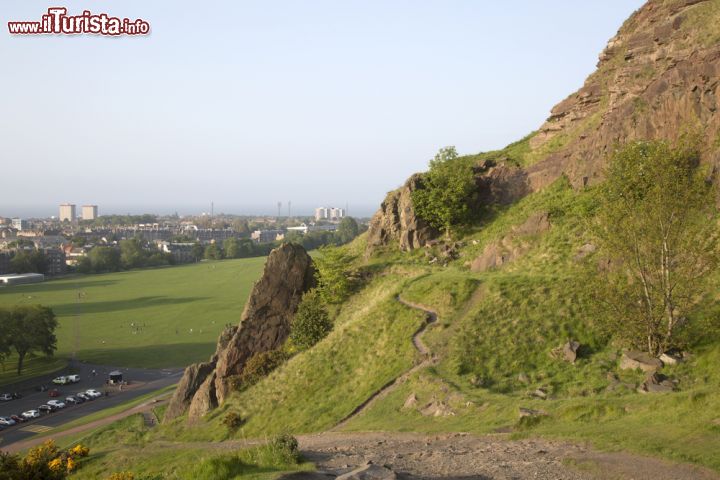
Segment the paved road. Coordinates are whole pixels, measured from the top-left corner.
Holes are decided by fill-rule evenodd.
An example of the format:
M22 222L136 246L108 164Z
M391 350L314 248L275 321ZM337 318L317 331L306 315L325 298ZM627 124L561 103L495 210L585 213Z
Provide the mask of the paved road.
M140 396L176 383L182 374L182 369L165 369L161 370L126 368L117 368L110 366L80 364L75 368L68 368L50 375L36 378L17 384L0 387L0 392L20 393L22 398L7 402L0 402L0 416L5 416L36 408L50 399L47 392L38 392L35 387L43 385L60 390L62 399L71 394L93 388L102 392L108 390L109 396L79 405L72 406L32 421L23 423L0 431L0 449L12 443L25 440L35 434L47 432L66 423L96 412L130 401ZM130 383L120 392L116 386L106 386L107 373L114 370L119 370L123 372L125 380ZM75 373L80 375L81 381L77 384L61 386L53 386L51 382L57 375ZM96 370L96 376L91 373Z

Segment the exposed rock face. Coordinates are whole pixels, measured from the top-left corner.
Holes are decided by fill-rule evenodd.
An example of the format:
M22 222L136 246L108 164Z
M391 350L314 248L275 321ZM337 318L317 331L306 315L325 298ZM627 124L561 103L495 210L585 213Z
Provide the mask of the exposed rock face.
M583 87L556 105L547 120L529 140L529 153L521 153L521 160L527 167L514 166L512 161L499 158L496 165L478 165L476 178L482 204L506 204L539 190L565 175L576 189L602 180L603 170L615 145L635 140L663 139L673 141L688 131L701 134L702 161L715 168L720 168L720 147L717 140L720 130L720 117L717 113L720 100L720 48L713 30L720 21L720 11L708 0L650 0L629 18L601 54L597 70L588 77ZM389 194L370 229L369 247L399 242L402 251L422 247L432 233L422 229L422 222L412 211L412 205L404 193L419 181L414 175L403 188ZM501 264L503 255L492 255Z
M506 161L497 164L494 162L486 162L476 174L475 180L478 185L480 206L493 204L506 205L510 204L520 199L531 192L527 176L527 172L523 169Z
M220 337L216 351L210 362L188 366L169 405L165 416L166 420L175 418L188 411L188 419L197 419L223 403L230 391L229 383L230 377L240 374L247 360L257 353L276 349L282 345L289 335L291 322L303 294L315 285L315 270L311 258L301 246L293 244L284 244L271 252L267 260L263 275L255 285L243 312L239 326L226 329Z
M210 362L206 362L192 365L186 368L184 374L177 387L165 413L165 419L173 419L183 414L189 407L195 393L200 387L207 377L214 369L214 364Z
M717 43L707 42L705 29L712 28L718 19L708 0L684 0L668 1L650 0L627 21L601 54L597 71L588 78L582 88L554 107L548 119L531 141L532 150L543 149L551 139L564 145L528 169L528 177L533 190L541 188L565 173L576 187L599 180L608 155L616 142L656 138L673 140L689 128L704 125L705 161L717 165L717 149L713 144L720 125L720 119L717 115L720 74L720 49Z
M373 217L369 226L368 241L368 248L373 248L397 243L401 251L406 251L425 246L427 242L437 237L439 232L415 214L411 197L412 192L422 187L422 178L420 174L415 174L409 178L403 187L389 193L381 205L380 209Z
M480 272L485 271L502 266L515 260L525 254L531 247L530 243L521 241L523 236L542 234L551 227L548 212L535 212L522 224L513 228L512 232L499 241L491 243L484 249L482 253L470 263L471 270L475 272Z

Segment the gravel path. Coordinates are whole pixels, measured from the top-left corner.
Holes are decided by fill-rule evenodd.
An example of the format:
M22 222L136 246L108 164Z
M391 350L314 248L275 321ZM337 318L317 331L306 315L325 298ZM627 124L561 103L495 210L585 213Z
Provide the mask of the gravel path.
M289 475L286 479L311 480L332 478L370 462L391 469L401 479L483 479L596 480L600 479L629 480L718 480L720 476L709 470L685 464L675 464L659 459L623 453L607 453L595 451L585 446L541 439L507 440L501 436L479 436L460 434L427 435L411 433L342 433L338 432L298 437L303 455L318 466L319 473Z

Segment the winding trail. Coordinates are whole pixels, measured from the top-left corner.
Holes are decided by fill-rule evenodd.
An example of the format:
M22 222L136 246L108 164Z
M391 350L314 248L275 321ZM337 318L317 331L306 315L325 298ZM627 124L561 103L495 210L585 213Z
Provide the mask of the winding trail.
M426 316L426 320L417 331L413 334L412 339L413 346L420 355L422 360L404 373L388 382L375 392L331 429L329 431L336 431L341 429L351 420L369 408L379 400L385 397L399 386L406 382L411 375L420 370L428 367L437 364L438 358L431 353L429 349L422 340L422 337L426 331L427 327L434 323L438 320L437 312L426 306L408 301L399 296L395 299L402 304L410 308L422 311Z

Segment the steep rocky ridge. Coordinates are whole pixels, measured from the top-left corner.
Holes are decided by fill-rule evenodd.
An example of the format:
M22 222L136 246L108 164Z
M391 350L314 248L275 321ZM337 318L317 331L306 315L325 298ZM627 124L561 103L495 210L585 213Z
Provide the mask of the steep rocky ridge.
M597 70L587 78L582 88L557 104L544 124L526 142L520 155L487 168L482 155L478 155L479 166L476 178L483 202L505 204L543 188L565 174L576 189L600 181L607 158L616 144L634 140L649 139L677 140L683 133L700 134L704 162L716 169L720 161L720 118L717 114L720 76L720 0L650 0L627 20L600 55ZM402 251L423 246L437 233L416 228L424 223L414 213L406 187L390 193L370 226L368 247L397 244ZM397 197L403 198L402 216L394 215L385 205L393 205ZM422 179L416 174L411 179L416 188L421 186Z
M282 345L289 335L291 321L303 294L315 285L315 269L311 258L301 246L294 244L284 244L270 253L261 279L255 284L241 317L240 325L227 328L220 336L215 353L208 362L192 365L187 368L170 402L165 415L167 421L188 412L188 419L197 419L222 403L230 392L230 378L240 374L249 358L258 353L276 349Z

